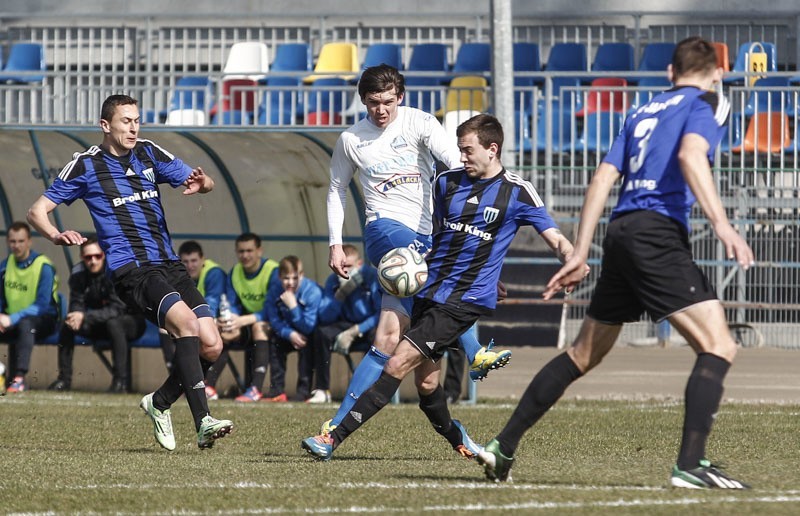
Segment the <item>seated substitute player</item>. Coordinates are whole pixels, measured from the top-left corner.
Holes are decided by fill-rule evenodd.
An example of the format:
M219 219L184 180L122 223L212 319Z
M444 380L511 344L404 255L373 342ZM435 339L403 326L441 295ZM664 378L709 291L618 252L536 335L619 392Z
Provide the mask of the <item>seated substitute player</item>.
M42 336L50 335L55 329L59 313L57 292L58 288L58 279L54 266L49 258L33 250L30 227L24 222L19 221L11 223L7 233L7 243L11 253L0 265L0 280L2 284L0 291L0 333L9 345L9 369L11 380L6 392L13 394L27 390L25 379L30 363L31 356L37 335Z
M269 354L270 358L270 388L267 399L274 402L287 402L288 398L285 392L286 361L288 353L296 350L299 356L296 398L300 401L304 401L310 397L310 385L314 360L309 340L316 326L322 292L319 286L312 280L305 278L302 261L297 256L285 256L279 263L279 276L280 282L270 286L264 306L264 312L270 323L273 339Z
M273 260L264 258L261 238L253 233L247 232L238 236L235 242L235 249L238 261L229 274L225 293L231 305L232 317L228 320L218 319L217 323L224 343L224 349L218 360L210 368L206 377L207 391L212 399L216 393L216 382L228 361L229 347L237 343L245 347L246 366L249 385L245 391L234 400L238 402L255 402L262 399L262 389L269 362L269 328L263 313L264 304L269 288L279 282L277 271L278 263Z
M70 292L68 313L60 331L58 349L58 378L47 388L58 391L70 390L71 386L74 349L76 335L94 339L108 339L111 345L113 369L113 377L109 392L126 394L129 390L128 366L129 342L142 336L145 330L145 320L141 313L131 311L115 292L113 283L107 273L105 255L95 237L89 237L80 247L82 262L74 266L69 279Z
M605 236L601 273L581 329L571 348L548 363L535 375L506 426L478 457L490 479L508 480L514 453L522 436L552 407L571 383L596 366L611 349L625 322L637 321L644 311L655 321L667 320L683 335L698 356L686 386L683 435L678 458L670 479L674 487L743 489L746 485L726 475L705 458L705 445L723 394L723 381L736 352L736 345L729 334L723 308L704 274L693 261L688 237L690 208L697 199L729 256L745 269L753 264L753 252L729 222L714 185L710 164L730 107L726 99L708 91L722 78L722 70L717 67L714 46L699 37L682 40L675 49L668 72L675 87L659 95L631 115L592 179L583 205L575 252L548 284L544 297L549 298L563 287L571 288L581 280L595 229L613 185L622 176L619 198Z
M205 257L202 247L197 241L190 240L182 243L178 250L178 256L185 267L190 277L195 283L198 290L205 299L212 314L216 317L219 313L220 298L226 287L227 275L220 265L214 261ZM160 333L161 345L167 369L171 370L175 352L175 344L166 332L162 330ZM207 397L214 400L218 398L216 390L207 383L206 388Z
M131 307L144 313L149 320L168 331L176 339L176 352L173 370L160 388L142 398L140 407L151 418L156 439L162 447L172 451L176 445L172 427L170 407L184 393L194 420L198 445L201 449L213 447L215 440L229 434L234 424L228 420L218 420L210 415L204 389L203 369L217 358L221 350L221 341L210 310L174 252L158 190L158 183L167 183L175 188L184 186L183 195L210 192L215 183L200 167L193 169L151 141L139 139L140 117L137 100L126 95L110 95L102 104L100 126L103 133L102 143L74 156L52 184L28 211L28 221L44 236L57 245L81 245L86 239L76 230L59 231L49 220L48 215L61 203L83 199L90 213L118 295Z
M423 254L430 248L432 225L430 198L431 184L435 168L434 158L451 168L459 166L459 154L441 125L433 115L414 108L401 106L404 94L404 76L387 64L365 69L358 83L358 93L367 110L367 117L343 132L338 139L332 156L330 170L331 178L327 201L330 252L329 265L334 272L346 279L346 258L342 248L342 229L348 185L358 171L365 203L367 224L364 230L365 253L370 263L376 266L385 253L396 247L410 247ZM323 432L335 428L350 410L362 392L376 381L389 357L393 354L403 332L408 326L413 301L409 298L402 300L384 293L374 345L358 365L339 409L333 419L323 424ZM506 365L512 353L508 350L497 352L482 347L470 334L459 341L466 353L476 379L482 379L491 370ZM415 377L418 390L431 393L422 396L421 409L427 414L427 405L435 406L444 399L444 393L422 384L422 377Z
M346 258L345 268L350 278L346 280L333 272L327 279L323 291L323 299L318 316L318 324L311 337L314 361L314 388L308 403L323 403L331 401L330 388L330 368L331 350L347 356L354 345L366 349L375 339L375 330L379 319L382 293L378 282L376 270L369 265L365 265L358 249L350 244L344 244L342 248Z
M378 381L359 398L350 412L333 432L305 439L301 446L318 459L327 460L343 441L387 404L403 378L413 370L425 378L425 382L441 391L438 381L441 357L448 347L483 315L492 313L497 303L497 285L503 261L509 246L518 229L523 225L532 225L563 263L570 255L574 248L558 229L532 185L518 176L505 170L500 160L503 142L503 127L492 115L480 114L458 126L457 134L463 167L438 174L433 183L434 216L440 228L433 236L433 247L426 258L429 273L427 282L415 298L410 328L387 363ZM436 429L455 446L461 439L459 427L451 418L445 401L429 408L428 414Z

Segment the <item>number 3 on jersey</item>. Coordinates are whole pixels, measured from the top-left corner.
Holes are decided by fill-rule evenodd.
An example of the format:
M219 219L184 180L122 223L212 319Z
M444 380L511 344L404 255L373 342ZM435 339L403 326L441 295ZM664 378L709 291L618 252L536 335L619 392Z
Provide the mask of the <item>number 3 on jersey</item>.
M639 150L637 155L630 158L629 163L630 173L636 173L640 169L644 161L648 147L650 138L659 120L655 118L647 118L638 122L634 130L634 138L639 138L638 145Z

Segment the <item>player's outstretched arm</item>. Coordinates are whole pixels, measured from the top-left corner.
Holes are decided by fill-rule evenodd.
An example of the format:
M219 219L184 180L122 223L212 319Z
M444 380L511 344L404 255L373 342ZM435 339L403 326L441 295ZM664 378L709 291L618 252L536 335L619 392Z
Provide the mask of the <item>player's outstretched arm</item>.
M197 193L205 194L213 190L214 184L215 184L212 178L206 174L201 167L194 168L190 175L183 184L187 187L183 192L184 195L191 195Z
M72 230L68 230L61 232L54 226L51 223L48 216L57 206L53 201L44 196L40 196L29 209L26 217L28 222L43 236L55 244L68 246L75 245L79 245L85 242L86 238L76 231Z
M346 267L346 257L341 244L335 244L330 246L329 257L329 267L339 276L346 279L350 279Z
M614 184L620 178L620 173L614 166L604 162L598 168L587 191L581 213L578 234L573 251L567 258L562 267L550 280L543 295L544 299L549 299L562 289L573 289L586 275L587 261L590 247L596 227L603 212L607 198Z
M754 255L752 250L746 242L730 224L715 186L707 155L709 144L703 137L693 133L688 133L682 139L678 157L683 175L686 181L711 224L717 236L726 248L726 256L730 259L735 259L742 268L746 270L754 264Z

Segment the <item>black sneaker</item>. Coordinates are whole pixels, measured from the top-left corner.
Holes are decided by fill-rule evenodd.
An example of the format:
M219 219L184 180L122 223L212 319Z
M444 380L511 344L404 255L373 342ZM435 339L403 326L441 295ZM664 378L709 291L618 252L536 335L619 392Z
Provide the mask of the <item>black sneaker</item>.
M69 391L71 387L70 382L61 379L57 379L52 383L48 386L48 390L53 391Z
M677 465L674 465L671 476L671 485L675 487L695 489L708 489L712 488L729 489L749 489L750 486L732 478L727 475L720 470L720 466L714 465L709 461L705 459L700 459L698 467L687 470L680 470Z

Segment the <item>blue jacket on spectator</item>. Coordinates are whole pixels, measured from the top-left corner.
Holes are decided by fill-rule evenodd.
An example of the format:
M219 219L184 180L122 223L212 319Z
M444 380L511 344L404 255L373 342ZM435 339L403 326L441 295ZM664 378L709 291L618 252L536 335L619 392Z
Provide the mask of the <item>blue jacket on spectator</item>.
M363 281L343 302L337 301L334 296L340 285L339 276L334 273L327 278L323 292L324 300L320 307L319 320L320 325L330 324L338 320L344 320L358 325L360 333L365 334L377 325L380 316L381 300L381 289L378 282L376 268L365 265L360 268Z
M314 281L303 277L296 294L298 305L290 311L279 298L284 291L281 281L270 281L267 297L264 307L265 314L264 319L269 321L274 333L282 339L289 340L292 331L297 331L307 337L312 333L317 324L319 307L322 297L322 290Z

